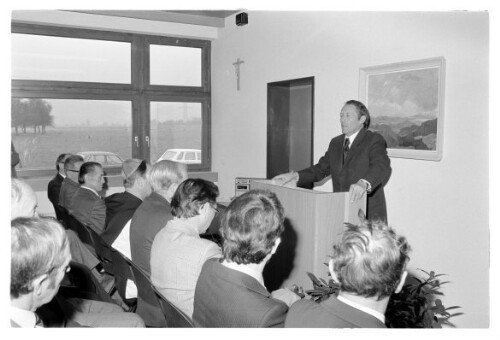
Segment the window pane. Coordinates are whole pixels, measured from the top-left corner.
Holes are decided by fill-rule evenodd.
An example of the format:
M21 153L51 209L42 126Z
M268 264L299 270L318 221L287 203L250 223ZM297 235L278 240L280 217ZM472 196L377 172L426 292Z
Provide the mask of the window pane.
M113 83L131 83L131 44L127 42L104 41L98 40L46 36L23 34L12 34L12 79L39 80L68 81Z
M202 119L202 107L201 103L163 102L151 102L151 161L154 162L161 159L179 159L179 162L194 164L200 164L202 159L188 162L180 158L185 151L192 151L187 149L193 149L201 153Z
M201 59L201 48L196 48L160 45L150 45L150 85L193 86L201 87L201 68L202 64Z
M55 160L60 153L81 153L86 158L91 158L101 161L109 152L124 159L131 157L132 120L131 101L90 100L58 99L26 99L12 98L12 140L21 160L18 169L30 169L55 168Z

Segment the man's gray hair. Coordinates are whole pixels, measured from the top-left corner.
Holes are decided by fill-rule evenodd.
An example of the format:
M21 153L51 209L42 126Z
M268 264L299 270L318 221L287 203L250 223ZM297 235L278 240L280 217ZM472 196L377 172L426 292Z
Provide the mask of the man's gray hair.
M23 187L27 187L27 184L20 180L16 178L11 178L11 204L14 204L20 202L23 196Z
M396 290L409 258L410 246L405 237L396 234L394 230L381 221L366 221L358 225L347 224L347 229L341 234L341 241L333 246L333 269L343 291L366 297L375 297L379 300L390 295Z
M181 183L186 176L187 178L187 165L181 163L175 162L168 160L163 160L153 165L147 176L149 182L152 188L155 192L163 190L168 190L172 184L177 183Z
M32 283L34 279L44 274L52 275L56 269L60 268L66 260L65 254L67 253L69 245L64 228L55 220L51 218L32 218L20 217L11 221L11 279L10 292L11 298L17 298L22 295L30 293L33 289Z

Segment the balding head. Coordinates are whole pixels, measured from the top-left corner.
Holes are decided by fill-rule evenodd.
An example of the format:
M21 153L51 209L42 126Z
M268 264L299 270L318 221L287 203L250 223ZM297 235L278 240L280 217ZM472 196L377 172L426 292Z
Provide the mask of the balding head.
M11 185L11 220L20 217L32 217L37 216L37 203L38 205L36 194L30 186L24 182L16 178L12 178Z

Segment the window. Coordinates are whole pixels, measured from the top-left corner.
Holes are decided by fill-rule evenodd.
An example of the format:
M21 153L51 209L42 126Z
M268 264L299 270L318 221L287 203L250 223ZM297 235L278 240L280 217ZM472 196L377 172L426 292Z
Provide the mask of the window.
M12 79L46 80L92 82L117 83L131 83L131 43L123 42L106 41L25 34L12 34Z
M201 86L202 76L202 52L200 48L195 48L171 46L151 45L150 50L151 65L150 74L151 84L156 85L167 85L190 86Z
M67 152L79 153L106 166L108 174L118 174L123 160L131 157L145 159L153 163L160 159L168 159L171 149L199 151L200 156L192 160L179 160L189 164L189 171L203 171L210 170L210 42L201 40L185 39L135 34L12 23L12 141L21 158L21 163L17 167L19 176L46 175L53 174L55 160L60 153Z

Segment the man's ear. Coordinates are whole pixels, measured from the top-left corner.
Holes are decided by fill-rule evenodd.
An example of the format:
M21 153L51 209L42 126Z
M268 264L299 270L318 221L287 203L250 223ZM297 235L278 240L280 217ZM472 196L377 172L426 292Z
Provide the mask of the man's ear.
M329 271L331 275L332 279L334 282L338 282L338 279L334 271L333 263L333 259L330 259L329 264Z
M172 198L179 185L179 183L172 183L170 187L168 188L167 193L168 200L170 200L170 202Z
M34 279L32 282L33 290L33 294L38 297L42 295L44 290L44 287L47 285L49 278L47 274L42 274Z
M397 287L396 288L395 293L399 293L402 289L406 280L408 272L406 270L401 274L401 278L399 283Z
M274 254L276 251L278 247L282 240L281 241L281 237L280 237L276 239L273 247L271 251L271 254Z

